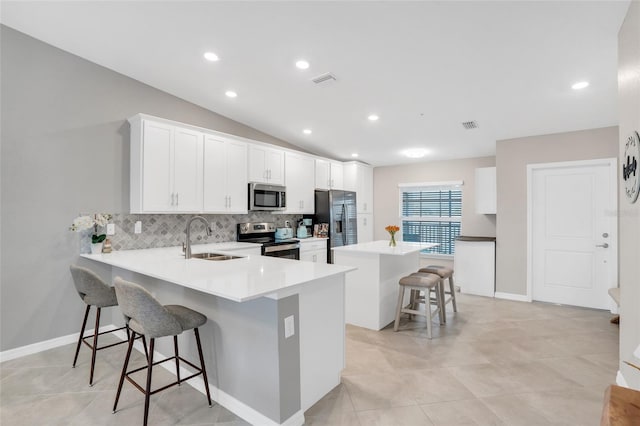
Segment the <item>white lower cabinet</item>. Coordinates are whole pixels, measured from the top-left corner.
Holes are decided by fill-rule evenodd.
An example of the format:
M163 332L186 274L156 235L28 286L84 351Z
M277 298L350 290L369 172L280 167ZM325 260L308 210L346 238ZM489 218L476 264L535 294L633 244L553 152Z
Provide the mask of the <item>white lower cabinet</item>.
M310 239L300 239L300 261L307 261L317 263L327 263L327 239L312 238Z

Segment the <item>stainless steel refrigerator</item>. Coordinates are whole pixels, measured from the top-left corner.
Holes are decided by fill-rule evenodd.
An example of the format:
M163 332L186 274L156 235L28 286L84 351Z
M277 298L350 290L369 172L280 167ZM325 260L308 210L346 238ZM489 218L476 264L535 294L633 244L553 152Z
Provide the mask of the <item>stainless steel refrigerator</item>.
M315 190L315 223L329 223L329 240L327 246L327 263L333 263L333 247L338 247L357 243L357 216L356 193L351 191L333 190Z

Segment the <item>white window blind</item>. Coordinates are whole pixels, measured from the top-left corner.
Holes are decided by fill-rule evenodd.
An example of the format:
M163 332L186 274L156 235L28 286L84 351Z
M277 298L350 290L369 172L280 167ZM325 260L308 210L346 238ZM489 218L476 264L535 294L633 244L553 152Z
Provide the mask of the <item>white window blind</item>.
M454 254L455 240L460 234L460 224L462 212L462 182L440 182L438 183L400 184L400 217L402 224L401 229L403 241L413 242L438 243L436 248L423 250L423 253L450 255Z

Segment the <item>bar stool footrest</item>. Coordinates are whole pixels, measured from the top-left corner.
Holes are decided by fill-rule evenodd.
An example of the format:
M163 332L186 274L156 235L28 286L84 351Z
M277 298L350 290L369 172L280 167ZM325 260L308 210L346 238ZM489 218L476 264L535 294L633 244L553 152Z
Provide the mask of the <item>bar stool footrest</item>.
M189 380L199 375L203 374L202 369L189 361L179 356L178 355L178 359L196 370L194 374L171 383L155 390L150 391L149 395L153 395L161 391ZM149 368L147 364L145 366L129 371L125 374L125 378L135 387L144 394L146 393L145 389L138 384L130 375ZM153 363L152 367L166 362L175 360L177 356L173 356Z

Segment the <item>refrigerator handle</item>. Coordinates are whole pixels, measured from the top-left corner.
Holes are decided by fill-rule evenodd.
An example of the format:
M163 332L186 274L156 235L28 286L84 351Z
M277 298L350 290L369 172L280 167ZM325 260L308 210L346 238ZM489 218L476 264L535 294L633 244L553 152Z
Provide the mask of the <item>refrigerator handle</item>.
M348 229L348 228L347 208L346 204L342 204L342 232L343 246L346 245L346 236Z

